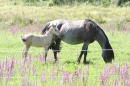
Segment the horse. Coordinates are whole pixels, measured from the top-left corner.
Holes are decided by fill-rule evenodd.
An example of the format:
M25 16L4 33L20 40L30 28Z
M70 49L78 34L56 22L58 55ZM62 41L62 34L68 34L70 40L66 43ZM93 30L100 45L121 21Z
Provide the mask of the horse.
M45 34L47 29L48 29L48 26L52 23L56 23L57 25L57 27L60 31L59 37L56 36L55 38L55 42L51 44L50 48L52 48L54 56L55 61L57 61L57 52L61 51L60 50L60 44L61 40L69 44L73 44L72 45L83 43L82 49L79 56L77 61L78 61L79 64L81 59L81 58L84 53L84 58L83 63L87 63L86 60L88 47L90 43L92 43L96 40L98 42L102 49L102 56L105 63L111 63L114 58L114 52L109 42L108 38L102 29L93 21L89 19L77 20L72 20L58 19L60 20L55 20L48 22L45 24L43 29L42 30L42 34Z
M53 36L56 35L58 36L60 32L59 31L57 27L55 26L57 25L52 25L54 24L50 25L49 24L49 28L47 32L45 33L47 34L41 35L27 34L26 34L22 36L21 35L21 39L24 45L24 49L23 52L22 57L26 58L27 56L28 51L31 46L38 47L44 47L45 54L44 55L45 59L45 63L46 63L46 59L48 50L49 50L49 46L50 46L53 40Z

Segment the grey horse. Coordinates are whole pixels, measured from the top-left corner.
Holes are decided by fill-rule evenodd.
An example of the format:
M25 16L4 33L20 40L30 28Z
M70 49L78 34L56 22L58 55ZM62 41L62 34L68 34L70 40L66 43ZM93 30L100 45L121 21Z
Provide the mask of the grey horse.
M42 30L42 34L45 34L47 29L48 29L48 26L52 23L56 23L59 30L60 30L60 34L58 38L56 35L55 40L55 42L51 44L50 48L52 48L54 54L55 62L57 59L57 52L59 52L60 48L60 44L61 40L69 44L73 44L72 45L83 43L82 49L78 58L78 62L80 63L81 58L84 53L84 59L83 63L87 63L86 61L88 46L89 44L94 42L96 40L100 45L102 49L102 56L106 64L107 63L111 63L114 58L114 53L112 48L106 35L102 29L93 21L88 19L83 19L85 20L74 20L76 21L68 20L54 20L46 23L43 29Z

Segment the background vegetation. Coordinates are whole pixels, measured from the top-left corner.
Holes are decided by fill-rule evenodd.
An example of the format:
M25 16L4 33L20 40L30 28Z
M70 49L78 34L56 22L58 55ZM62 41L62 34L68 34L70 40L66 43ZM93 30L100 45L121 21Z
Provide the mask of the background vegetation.
M106 7L114 5L119 6L130 6L130 1L129 3L130 0L7 0L8 2L14 5L19 5L17 4L22 5L30 5L41 6L45 5L43 6L48 5L50 6L55 5L74 5L85 4L86 5L91 4L97 6L102 6Z

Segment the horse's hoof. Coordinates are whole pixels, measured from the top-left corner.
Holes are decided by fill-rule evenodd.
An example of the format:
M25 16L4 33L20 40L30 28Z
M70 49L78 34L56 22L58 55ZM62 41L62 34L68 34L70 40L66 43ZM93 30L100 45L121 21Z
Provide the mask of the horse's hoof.
M59 60L55 60L55 64L57 61Z
M54 64L58 64L60 62L57 60L55 60Z
M43 63L44 64L46 64L45 60Z
M80 65L80 60L78 60L77 61Z
M83 61L83 64L87 64L87 62L85 61Z
M104 62L107 63L112 63L112 60L110 59L104 59Z

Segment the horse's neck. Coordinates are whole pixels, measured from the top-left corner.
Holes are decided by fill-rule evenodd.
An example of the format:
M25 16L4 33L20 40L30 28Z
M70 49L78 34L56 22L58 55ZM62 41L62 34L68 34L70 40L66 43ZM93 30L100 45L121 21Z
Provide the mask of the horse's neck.
M109 49L110 47L109 48L110 45L108 39L103 30L99 28L98 32L96 36L96 39L102 48L103 49Z

